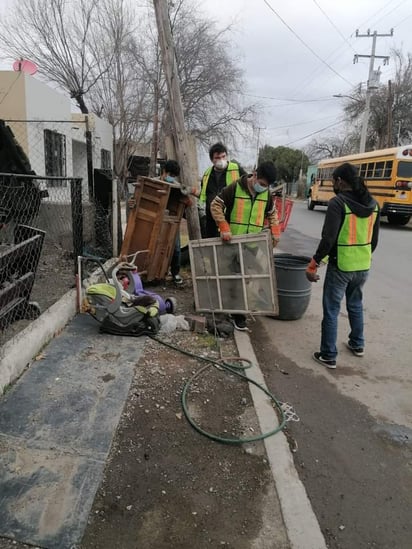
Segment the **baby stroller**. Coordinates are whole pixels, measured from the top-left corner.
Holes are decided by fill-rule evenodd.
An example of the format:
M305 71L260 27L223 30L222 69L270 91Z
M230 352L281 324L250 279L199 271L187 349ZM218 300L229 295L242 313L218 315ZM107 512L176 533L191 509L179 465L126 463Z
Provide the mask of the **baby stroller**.
M136 267L132 270L122 270L120 267L117 271L117 277L121 283L124 291L128 293L132 300L134 295L138 297L147 296L151 296L159 303L159 315L168 314L175 314L177 307L177 300L173 297L164 298L157 294L144 289L141 279L137 271Z
M159 303L154 295L132 295L124 290L118 272L130 274L137 270L135 265L123 262L113 268L111 282L106 277L107 283L94 284L88 287L82 305L82 311L91 314L100 324L100 332L116 335L132 336L151 335L157 334L160 328L159 309Z

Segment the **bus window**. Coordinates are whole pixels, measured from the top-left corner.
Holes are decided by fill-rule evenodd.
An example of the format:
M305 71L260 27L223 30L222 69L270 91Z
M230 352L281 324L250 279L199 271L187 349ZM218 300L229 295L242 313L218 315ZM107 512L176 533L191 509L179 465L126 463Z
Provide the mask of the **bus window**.
M387 161L385 166L384 177L386 179L390 179L391 177L392 169L393 165L393 161L391 160L392 161Z
M373 173L375 164L373 163L368 163L367 168L366 174L366 178L371 178L373 177Z
M366 171L367 165L368 164L364 163L362 165L361 163L359 175L364 178L365 178L366 174Z
M377 162L375 165L374 178L381 179L383 176L384 171L384 167L385 163L383 162Z
M398 163L397 176L399 177L408 178L412 178L412 162L401 161Z

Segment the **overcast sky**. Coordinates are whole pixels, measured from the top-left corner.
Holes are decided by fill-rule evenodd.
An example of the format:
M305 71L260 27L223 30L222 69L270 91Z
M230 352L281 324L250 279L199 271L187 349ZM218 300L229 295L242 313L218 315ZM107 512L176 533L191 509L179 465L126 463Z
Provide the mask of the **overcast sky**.
M368 31L388 34L394 29L393 37L377 38L376 55L388 55L393 47L401 48L405 52L412 52L412 0L266 0L199 0L200 9L224 29L229 23L233 25L232 37L233 51L245 73L246 87L243 91L251 102L259 102L262 108L258 125L260 129L260 144L283 145L300 148L309 142L318 131L324 128L326 133L338 132L342 129L337 123L342 115L343 100L332 96L338 94L350 94L354 87L361 82L365 83L368 75L369 59L359 59L358 64L353 63L354 54L371 54L372 38L355 38L356 28L362 35ZM231 152L244 164L253 163L257 147L257 133L239 150ZM375 67L381 66L381 81L385 82L393 76L394 63L384 67L381 60L376 60ZM0 13L16 0L0 0ZM2 62L0 69L10 68Z
M354 54L371 54L372 38L356 38L356 28L362 34L366 34L368 29L386 35L394 28L394 37L377 38L376 55L389 55L392 48L401 47L404 52L412 52L412 0L295 0L289 1L265 0L204 0L199 3L206 14L210 14L222 27L234 22L233 43L234 49L240 57L239 61L245 72L248 98L261 102L263 110L259 123L261 144L284 145L300 148L314 137L303 137L337 123L342 115L342 99L333 98L333 94L349 94L356 85L367 80L369 67L369 59L359 59L358 64L353 63ZM381 81L385 82L393 76L394 63L384 67L381 60L375 60L375 69L381 66ZM256 140L248 147L236 152L245 158L238 158L247 164L257 145ZM341 128L337 125L330 128L325 132L339 132ZM283 23L267 4L285 21ZM306 43L308 48L298 39L296 34Z

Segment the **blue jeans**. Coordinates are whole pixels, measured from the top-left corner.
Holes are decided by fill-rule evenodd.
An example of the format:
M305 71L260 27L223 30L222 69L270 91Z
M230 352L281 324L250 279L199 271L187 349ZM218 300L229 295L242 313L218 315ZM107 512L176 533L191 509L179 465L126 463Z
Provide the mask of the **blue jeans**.
M171 273L173 277L179 274L180 270L181 258L181 249L180 234L180 230L179 230L176 238L175 245L170 267Z
M352 347L357 348L364 348L364 339L363 330L364 326L363 315L362 290L370 271L342 272L335 265L329 264L325 278L323 290L323 318L321 328L321 342L320 351L323 358L328 359L335 359L338 354L336 344L337 337L338 317L343 297L346 296L346 306L348 314L351 331L349 335L349 342Z

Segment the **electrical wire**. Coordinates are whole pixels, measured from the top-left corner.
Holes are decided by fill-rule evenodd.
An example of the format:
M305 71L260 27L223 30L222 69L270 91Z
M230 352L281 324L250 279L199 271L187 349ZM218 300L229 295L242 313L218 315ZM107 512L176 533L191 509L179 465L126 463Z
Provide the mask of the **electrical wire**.
M321 67L318 67L307 76L304 79L295 89L295 91L300 88L309 86L312 82L316 80L319 76L325 69ZM379 14L396 0L391 0L387 2L369 17L360 24L359 29L368 23L371 24L376 16ZM341 44L325 59L333 63L338 56L334 55L343 50L345 44ZM345 39L345 43L349 44L352 50L354 49L352 45L351 46L348 40L354 38L355 33L353 32L350 36ZM352 60L343 66L341 70L344 69L352 64ZM350 86L353 88L353 85Z
M293 124L289 124L281 126L263 128L266 130L274 130L287 128L300 126L305 125L316 122L318 122L332 118L336 118L336 115L331 115L326 117L325 117L297 123Z
M290 26L271 5L267 0L263 0L268 7L279 19L288 29L307 49L319 60L327 67L337 76L343 80L353 88L353 83L352 83L339 73L326 61L316 53L311 46L310 46L301 38L299 34L294 31Z
M401 20L395 25L394 24L393 29L398 28L400 26L406 21L410 18L412 17L412 13L410 13L410 14Z
M322 132L325 130L338 125L342 124L345 120L346 119L342 119L334 123L324 127L320 129L295 140L291 141L284 146L287 146L296 143L305 139L312 136Z
M292 98L294 99L286 98L279 98L275 97L258 95L247 93L241 93L241 95L247 96L264 99L268 99L278 101L287 101L295 103L317 102L320 102L329 101L333 99L328 96L322 97L324 98L310 99L303 99Z
M373 23L374 27L376 25L384 19L386 18L392 13L396 10L403 4L404 4L406 0L401 0L399 3L388 12L381 16L378 20Z
M332 20L327 14L325 10L318 4L317 0L312 0L313 2L318 8L332 26L338 33L339 35L343 40L343 41L347 43L351 49L355 52L355 50L352 45L349 41L343 34L340 30Z

